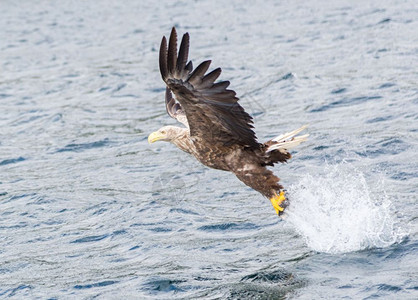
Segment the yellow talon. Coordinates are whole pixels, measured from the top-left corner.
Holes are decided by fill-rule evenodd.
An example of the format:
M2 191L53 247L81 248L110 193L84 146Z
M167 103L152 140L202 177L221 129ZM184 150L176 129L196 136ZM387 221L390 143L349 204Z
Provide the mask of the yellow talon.
M284 211L284 207L279 206L286 200L285 194L284 196L284 191L281 191L279 195L278 196L276 192L274 195L270 200L277 214L280 215L280 213Z

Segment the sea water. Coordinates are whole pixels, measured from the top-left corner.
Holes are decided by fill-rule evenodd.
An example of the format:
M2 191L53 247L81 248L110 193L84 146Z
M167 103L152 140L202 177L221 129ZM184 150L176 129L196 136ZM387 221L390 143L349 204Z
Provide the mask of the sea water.
M194 299L416 299L418 274L417 209L418 176L417 158L418 76L417 72L418 12L414 1L319 2L293 1L186 1L104 1L0 1L0 298L23 299ZM180 35L188 31L191 38L190 57L195 67L203 60L212 59L211 70L219 66L224 70L219 80L230 80L242 106L254 117L255 132L261 142L309 123L309 140L292 151L293 159L272 169L287 191L290 204L282 219L277 216L269 201L243 184L233 174L207 169L191 157L166 143L147 144L147 135L162 126L176 124L166 114L164 104L164 84L158 71L158 48L163 35L168 35L174 25Z

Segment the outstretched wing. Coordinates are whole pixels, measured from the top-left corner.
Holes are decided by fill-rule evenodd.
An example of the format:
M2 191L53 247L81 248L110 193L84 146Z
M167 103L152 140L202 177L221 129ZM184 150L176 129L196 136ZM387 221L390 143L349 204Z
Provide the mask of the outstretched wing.
M211 61L204 61L194 70L191 62L187 63L189 46L189 33L183 35L179 51L177 55L177 33L173 26L170 37L168 48L166 38L162 39L159 58L160 70L163 79L167 86L175 95L180 104L177 110L184 111L189 125L191 137L195 139L201 139L207 142L208 144L213 143L226 145L237 144L250 147L259 147L252 125L252 118L238 103L238 99L234 91L226 88L230 85L229 81L215 82L221 73L221 69L218 68L205 75L210 65Z

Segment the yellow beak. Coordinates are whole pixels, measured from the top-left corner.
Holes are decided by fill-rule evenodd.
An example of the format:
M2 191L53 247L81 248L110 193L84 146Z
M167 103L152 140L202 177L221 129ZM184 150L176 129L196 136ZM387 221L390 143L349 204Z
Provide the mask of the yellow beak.
M156 132L152 132L148 137L148 142L151 143L152 143L159 140L164 138L165 136L160 133L157 130Z

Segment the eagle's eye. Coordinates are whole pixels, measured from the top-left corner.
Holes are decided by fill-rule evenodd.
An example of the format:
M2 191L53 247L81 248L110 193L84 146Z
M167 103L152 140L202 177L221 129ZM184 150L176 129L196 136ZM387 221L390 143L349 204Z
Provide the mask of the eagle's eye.
M163 130L160 132L164 135L167 133L165 132L167 131Z

